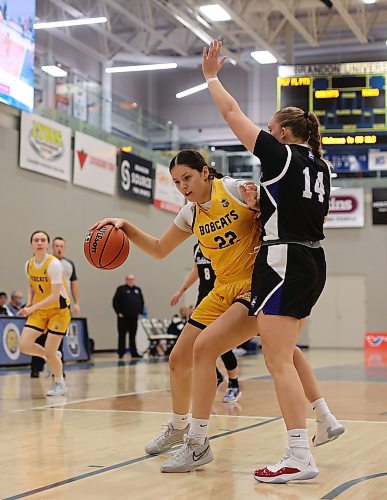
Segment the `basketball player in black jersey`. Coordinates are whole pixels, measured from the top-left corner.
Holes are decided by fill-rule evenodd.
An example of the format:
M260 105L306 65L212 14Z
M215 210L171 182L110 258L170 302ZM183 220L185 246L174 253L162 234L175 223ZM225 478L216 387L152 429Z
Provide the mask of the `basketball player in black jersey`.
M189 287L199 279L198 296L195 308L200 304L200 303L210 292L214 287L216 277L213 269L211 265L211 261L204 256L200 248L199 242L194 245L194 266L190 274L189 274L179 290L175 293L171 300L172 307L177 304L180 298ZM237 358L231 349L225 353L221 355L222 360L228 373L228 388L222 402L229 403L236 403L242 394L240 390L238 378L238 367ZM216 367L217 377L217 383L218 387L223 381L223 375Z
M283 459L276 464L256 470L254 478L259 481L275 483L315 478L319 473L309 449L306 427L306 414L304 392L294 364L293 355L302 320L308 316L323 290L326 277L325 257L320 242L324 237L323 224L328 211L330 190L330 169L322 157L318 118L313 114L294 107L286 108L275 113L269 123L269 133L262 130L244 115L235 99L228 93L216 76L226 60L220 56L222 44L215 40L208 50L204 48L202 68L212 98L227 123L246 148L261 160L260 206L263 242L256 259L252 281L252 297L250 315L256 315L266 364L273 378L279 403L288 433L288 445ZM217 338L204 336L199 345L201 356L196 355L195 381L193 400L193 412L201 418L208 413L210 406L209 398L202 387L209 373L209 361L222 349L227 349L232 341L218 333ZM344 432L344 428L330 412L323 398L318 398L314 403L317 420L324 423L324 442L334 439ZM256 199L251 189L251 206Z

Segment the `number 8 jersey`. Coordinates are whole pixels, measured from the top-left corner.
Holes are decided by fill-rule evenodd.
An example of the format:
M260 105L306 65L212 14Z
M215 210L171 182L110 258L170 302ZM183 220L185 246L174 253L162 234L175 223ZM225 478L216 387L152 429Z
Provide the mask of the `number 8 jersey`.
M259 221L254 220L256 212L249 209L247 205L243 202L239 187L241 182L227 177L220 179L213 179L211 201L205 204L189 203L183 208L175 220L175 224L180 228L194 233L198 238L203 255L210 260L217 278L221 281L231 281L250 278L255 258L254 250L259 244Z
M258 136L255 146L254 153L261 161L262 175L260 185L261 222L263 230L263 240L268 242L277 240L289 242L312 241L319 241L324 238L323 229L323 223L328 211L331 184L330 179L330 170L325 161L314 156L308 145L302 144L283 145L267 132L261 131Z

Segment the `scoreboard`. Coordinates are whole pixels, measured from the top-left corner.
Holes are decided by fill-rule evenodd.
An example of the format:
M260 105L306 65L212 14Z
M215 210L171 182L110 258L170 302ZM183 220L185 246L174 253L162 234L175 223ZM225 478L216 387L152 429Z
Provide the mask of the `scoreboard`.
M346 134L351 133L368 133L387 132L386 72L381 73L347 74L308 74L293 76L279 76L277 80L277 101L278 109L289 106L297 106L304 110L313 112L318 116L323 134L336 133Z

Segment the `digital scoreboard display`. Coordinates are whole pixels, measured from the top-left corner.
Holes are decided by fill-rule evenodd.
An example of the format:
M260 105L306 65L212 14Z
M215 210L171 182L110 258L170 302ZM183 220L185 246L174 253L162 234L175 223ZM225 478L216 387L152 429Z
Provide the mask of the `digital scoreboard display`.
M314 112L319 118L324 136L328 133L346 133L355 132L366 133L387 131L386 73L381 74L366 74L346 75L338 74L303 76L281 76L277 78L278 100L278 109L289 106L295 106Z

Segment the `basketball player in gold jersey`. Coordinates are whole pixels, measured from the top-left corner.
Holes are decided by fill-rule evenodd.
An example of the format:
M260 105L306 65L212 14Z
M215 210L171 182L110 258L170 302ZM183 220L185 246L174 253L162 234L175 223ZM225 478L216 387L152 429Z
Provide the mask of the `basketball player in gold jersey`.
M26 271L29 282L29 288L27 304L18 314L28 318L21 334L20 348L23 353L41 357L48 361L54 375L54 381L52 387L47 391L47 396L59 396L65 394L67 390L63 377L61 359L56 355L63 336L66 334L70 321L70 302L64 280L62 267L60 261L55 257L47 253L50 239L46 232L39 230L32 234L30 240L34 256L26 262ZM44 348L35 342L42 333L46 333L47 337Z
M215 286L194 311L184 328L170 356L169 362L173 415L165 430L146 445L145 451L150 454L159 454L184 441L184 446L160 468L162 472L187 472L214 459L206 435L208 420L194 418L189 423L189 412L191 404L192 370L195 363L193 355L194 345L198 337L219 334L235 340L235 346L241 343L238 337L250 338L258 334L254 318L248 316L252 269L258 244L260 230L256 216L259 209L256 186L251 182L246 182L222 176L208 166L204 158L195 151L184 150L178 153L170 162L170 173L177 188L189 202L180 210L173 223L159 238L151 236L124 219L108 218L98 222L90 230L96 229L110 223L123 230L131 241L143 251L157 259L164 258L193 233L198 239L202 252L211 262L216 275ZM315 378L301 351L295 347L294 362L304 387L306 397L312 402L321 397ZM216 375L214 362L213 377L207 380L208 391L216 392ZM246 203L247 198L252 208L254 195L256 202L253 211Z

